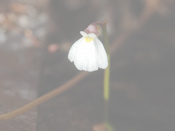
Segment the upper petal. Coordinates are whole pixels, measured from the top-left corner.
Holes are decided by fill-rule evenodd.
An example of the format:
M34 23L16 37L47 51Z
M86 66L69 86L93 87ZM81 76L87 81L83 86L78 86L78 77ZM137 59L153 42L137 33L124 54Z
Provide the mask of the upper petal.
M87 33L83 31L80 31L80 34L84 37L88 36L87 35Z
M94 39L97 37L94 33L89 33L88 36Z

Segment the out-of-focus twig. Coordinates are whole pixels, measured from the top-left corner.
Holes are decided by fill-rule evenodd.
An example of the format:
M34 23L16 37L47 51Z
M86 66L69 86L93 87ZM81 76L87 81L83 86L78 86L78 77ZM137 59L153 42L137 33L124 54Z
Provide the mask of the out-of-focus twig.
M57 95L67 90L77 83L86 76L87 76L88 73L86 72L81 72L63 85L48 93L29 103L22 107L17 109L17 110L4 114L0 115L0 120L6 120L11 119L25 112L26 112L34 107L35 107L42 103L47 101Z
M137 30L143 26L150 18L154 13L158 7L160 0L145 0L146 2L145 7L137 20L134 20L131 26L133 27L128 27L128 29L124 29L126 30L122 32L112 43L110 47L111 54L112 52L113 54L115 50L116 51L129 36L136 30Z

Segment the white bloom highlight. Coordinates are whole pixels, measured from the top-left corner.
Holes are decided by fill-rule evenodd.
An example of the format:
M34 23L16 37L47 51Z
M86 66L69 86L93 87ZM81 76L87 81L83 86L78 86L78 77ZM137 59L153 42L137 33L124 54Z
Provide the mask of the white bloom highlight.
M107 55L102 43L101 42L96 35L92 33L88 34L84 33L86 32L81 31L80 33L82 36L82 38L81 38L73 44L69 51L68 58L71 62L74 62L74 64L78 70L83 70L91 72L97 70L98 70L98 68L104 69L107 68L108 64L108 62Z

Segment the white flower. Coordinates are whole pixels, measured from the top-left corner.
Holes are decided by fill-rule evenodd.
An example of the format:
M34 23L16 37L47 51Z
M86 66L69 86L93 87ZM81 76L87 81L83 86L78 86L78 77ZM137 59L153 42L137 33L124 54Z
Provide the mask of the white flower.
M74 62L75 65L78 70L83 70L91 72L97 70L99 69L97 68L101 68L103 69L107 68L108 64L108 62L107 55L102 43L101 42L96 35L92 33L88 34L84 33L86 32L81 31L80 34L83 36L77 41L76 41L70 49L69 52L68 57L71 62Z

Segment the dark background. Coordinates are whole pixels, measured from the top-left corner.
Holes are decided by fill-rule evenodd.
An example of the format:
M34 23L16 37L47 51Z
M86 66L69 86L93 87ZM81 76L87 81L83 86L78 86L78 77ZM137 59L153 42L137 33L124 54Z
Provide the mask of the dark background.
M75 67L67 58L69 49L73 43L82 36L78 33L92 23L106 18L108 21L108 28L110 43L112 49L111 66L111 90L109 106L109 121L115 131L175 131L175 124L175 62L175 0L111 0L107 1L97 0L36 0L10 0L6 1L2 0L0 2L0 103L0 113L3 114L14 110L64 84L80 72ZM99 70L91 73L85 78L68 90L39 106L11 120L4 121L0 121L0 131L106 131L103 126L104 118L103 79L103 70Z

